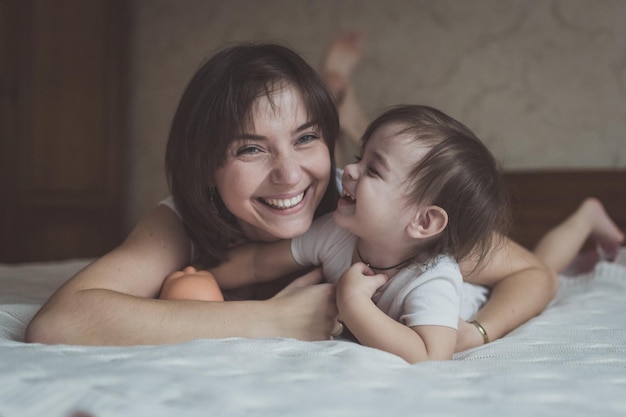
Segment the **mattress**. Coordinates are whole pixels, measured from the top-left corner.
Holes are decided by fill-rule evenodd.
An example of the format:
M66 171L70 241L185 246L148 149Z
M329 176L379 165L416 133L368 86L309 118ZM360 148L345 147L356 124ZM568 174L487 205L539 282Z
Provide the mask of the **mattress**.
M176 345L121 347L51 346L23 343L23 333L26 325L46 298L66 279L87 264L87 260L0 266L0 417L26 417L88 415L96 417L143 416L407 416L411 415L430 416L626 416L626 248L622 248L616 263L598 263L593 271L572 277L560 276L561 286L556 297L543 313L504 337L489 344L459 353L451 361L427 362L411 365L391 354L344 340L309 342L280 338L254 340L241 338L192 341Z

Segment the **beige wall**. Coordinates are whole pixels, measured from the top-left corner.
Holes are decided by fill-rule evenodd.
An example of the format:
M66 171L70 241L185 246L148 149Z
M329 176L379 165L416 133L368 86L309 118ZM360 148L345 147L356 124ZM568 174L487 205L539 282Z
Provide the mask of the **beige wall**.
M163 170L163 156L170 121L183 88L198 65L211 51L227 42L247 40L280 40L289 44L317 66L329 41L342 29L356 28L366 32L367 40L364 60L355 77L356 87L368 116L373 117L388 105L402 103L422 103L438 107L462 121L478 133L508 169L558 167L626 167L626 0L425 0L421 1L377 0L134 0L132 51L131 129L132 149L130 217L131 223L168 193Z

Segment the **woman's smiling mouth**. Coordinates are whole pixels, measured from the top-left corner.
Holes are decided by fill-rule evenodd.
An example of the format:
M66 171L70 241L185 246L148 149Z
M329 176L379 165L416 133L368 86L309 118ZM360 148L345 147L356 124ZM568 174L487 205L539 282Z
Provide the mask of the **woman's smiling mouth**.
M296 196L289 198L282 199L272 198L262 198L259 200L271 207L275 209L283 210L292 208L299 204L304 198L305 192L302 192Z

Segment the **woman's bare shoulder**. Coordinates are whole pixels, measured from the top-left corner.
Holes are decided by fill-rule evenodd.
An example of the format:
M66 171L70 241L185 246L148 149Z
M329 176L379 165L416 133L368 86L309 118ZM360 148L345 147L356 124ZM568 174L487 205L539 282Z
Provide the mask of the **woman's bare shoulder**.
M111 251L95 261L82 271L72 278L70 285L74 291L82 289L98 288L107 289L132 295L147 297L152 297L156 296L165 277L174 271L188 265L190 261L191 245L190 240L186 235L181 221L175 213L166 206L158 205L139 221L125 241Z

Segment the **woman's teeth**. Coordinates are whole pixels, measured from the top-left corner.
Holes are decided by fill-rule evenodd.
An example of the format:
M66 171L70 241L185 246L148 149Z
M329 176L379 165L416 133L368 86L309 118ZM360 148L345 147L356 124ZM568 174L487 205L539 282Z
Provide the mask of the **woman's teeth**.
M350 200L354 201L356 200L355 197L354 197L350 194L346 192L343 192L343 197L346 198L350 199Z
M289 199L276 199L268 198L262 199L266 204L274 208L283 209L287 209L293 207L302 201L303 197L304 197L304 193L302 193L297 196L293 197Z

